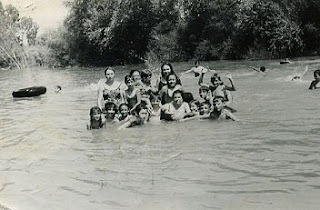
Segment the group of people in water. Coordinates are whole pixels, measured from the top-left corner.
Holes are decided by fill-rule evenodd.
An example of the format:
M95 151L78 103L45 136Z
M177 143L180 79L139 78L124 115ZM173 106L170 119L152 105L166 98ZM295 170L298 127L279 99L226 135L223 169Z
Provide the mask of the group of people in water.
M231 107L233 98L230 91L236 91L231 75L226 76L232 85L226 86L220 76L215 70L211 70L200 65L199 61L195 61L195 67L181 74L186 74L192 72L199 78L199 99L195 99L191 93L186 91L183 87L180 79L169 62L161 65L161 70L160 75L156 80L155 84L152 83L152 73L149 69L143 70L131 70L129 74L125 76L124 83L115 80L115 72L113 68L109 67L104 70L105 78L98 81L98 91L97 106L90 108L90 122L87 129L97 129L102 128L109 123L118 123L120 129L141 125L148 123L151 117L157 117L165 121L183 121L195 119L216 119L218 120L229 119L237 121L237 117L233 114L236 110ZM210 80L212 84L205 84L203 81L204 75L209 72L213 73Z
M200 65L199 61L196 61L194 67L180 74L194 73L194 76L199 78L198 82L199 86L199 96L196 100L191 93L186 91L183 87L180 79L173 69L172 65L169 63L162 64L160 74L155 83L152 82L152 73L149 69L141 70L131 70L129 74L125 76L124 83L115 80L115 72L113 68L109 67L104 70L105 78L98 81L98 91L97 106L90 108L90 122L87 126L88 129L97 129L105 127L109 123L118 123L120 129L141 125L148 123L151 117L166 121L185 121L197 119L212 119L221 120L230 119L237 122L239 120L233 113L237 111L232 107L233 99L231 92L236 90L234 83L230 74L225 75L229 82L225 83L221 78L221 76L217 71L206 68ZM314 70L314 81L311 82L309 89L313 89L320 88L319 84L320 78L320 70ZM208 72L212 73L209 84L204 83L204 77ZM265 67L260 67L259 72L265 72Z

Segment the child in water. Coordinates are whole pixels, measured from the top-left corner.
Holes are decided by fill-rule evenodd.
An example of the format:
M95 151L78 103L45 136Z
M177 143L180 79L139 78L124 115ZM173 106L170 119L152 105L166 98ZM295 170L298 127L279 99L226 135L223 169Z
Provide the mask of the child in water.
M87 129L91 130L92 129L99 129L103 127L105 122L104 121L102 116L102 112L100 108L96 106L97 107L92 107L90 110L90 124L87 125Z
M200 98L204 100L205 101L206 101L210 102L212 99L212 95L210 90L208 86L204 85L202 85L199 89L199 94Z
M314 79L311 83L309 87L310 91L312 89L316 89L320 88L320 86L318 84L320 81L320 69L316 70L314 72Z
M136 111L134 114L129 117L128 121L121 125L118 129L118 130L122 130L126 128L133 127L139 125L143 125L148 123L150 115L147 106L143 103L138 106L137 105Z
M119 122L127 122L130 117L129 107L128 104L124 103L122 103L121 105L120 103L118 116L117 118Z
M201 113L199 113L200 106L200 102L197 100L192 100L189 104L191 112L193 115L193 116L197 116Z
M117 113L117 108L116 104L111 102L107 102L105 105L105 109L103 111L105 112L103 112L106 122L115 122L118 120L115 117Z
M217 97L213 99L213 109L210 113L210 119L216 119L221 120L230 119L234 121L239 121L236 116L233 115L229 110L225 108L225 106L224 101L223 103L224 98L220 96L217 96Z
M53 90L55 93L60 93L62 88L60 87L62 86L58 85L54 87Z
M125 103L127 103L130 109L130 113L132 113L141 102L141 99L140 90L139 90L134 86L134 82L131 76L127 75L126 77L125 75L125 84L127 85L127 89L122 91L121 90L122 97Z
M182 120L185 117L191 113L191 111L188 103L184 102L182 96L182 92L181 90L177 90L173 92L173 101L162 106L161 109L161 114L160 119L166 120L169 121L173 120L176 121Z

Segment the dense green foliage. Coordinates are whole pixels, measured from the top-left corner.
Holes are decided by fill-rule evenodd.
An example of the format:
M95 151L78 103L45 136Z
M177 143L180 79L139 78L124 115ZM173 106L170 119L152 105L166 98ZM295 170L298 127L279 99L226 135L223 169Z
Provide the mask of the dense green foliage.
M31 49L35 42L38 29L38 26L33 22L31 18L20 17L19 12L16 8L11 5L9 5L4 8L1 2L0 3L0 61L0 67L12 67L21 68L30 64L31 63L35 63L36 61L35 57L38 56Z
M0 3L0 27L7 29L0 32L0 63L14 63L21 60L22 56L18 56L21 46L16 40L15 34L20 31L27 32L28 44L40 46L37 56L41 61L53 66L77 65L93 65L97 66L145 62L181 61L193 59L207 60L248 58L252 59L281 58L305 55L320 55L320 19L318 15L320 11L320 1L316 0L162 0L69 0L66 4L70 8L70 12L63 25L58 31L44 34L36 41L37 28L31 19L24 19L19 17L19 13L14 7L3 8ZM10 49L12 54L4 56Z

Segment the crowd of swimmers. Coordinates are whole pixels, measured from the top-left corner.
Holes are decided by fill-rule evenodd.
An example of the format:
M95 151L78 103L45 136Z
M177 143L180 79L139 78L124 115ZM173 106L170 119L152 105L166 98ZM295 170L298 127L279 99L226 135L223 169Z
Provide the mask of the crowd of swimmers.
M183 72L182 74L193 72L199 79L199 99L195 99L191 93L184 89L180 79L173 69L172 65L169 63L162 64L160 74L155 83L152 82L152 72L149 70L131 70L129 74L125 76L124 83L115 80L115 72L113 68L109 67L104 70L105 78L98 81L98 93L97 106L90 108L90 122L87 127L90 129L97 129L105 127L109 123L118 123L120 129L141 125L148 123L150 118L158 118L165 121L184 121L196 119L210 119L223 120L230 119L236 121L239 119L232 113L236 111L231 106L233 99L230 91L236 91L231 75L227 76L231 85L225 85L217 71L206 68L200 65L199 61L195 61L195 66L190 70ZM212 72L209 85L203 82L205 74Z
M229 80L228 85L223 82L220 74L216 71L199 65L201 64L197 60L194 67L187 71L181 73L182 75L193 72L195 77L199 77L198 81L199 89L199 95L196 100L191 93L184 89L180 79L173 69L172 65L169 63L162 64L160 74L155 83L152 82L152 72L149 70L131 70L129 74L125 76L124 82L115 81L115 72L113 68L109 67L104 70L105 78L98 81L98 93L97 106L90 108L90 122L87 127L90 129L97 129L105 127L109 123L118 123L120 129L141 125L148 123L150 118L158 118L165 121L185 121L197 119L206 119L225 120L229 119L235 121L239 120L233 113L237 111L232 107L233 99L231 92L236 90L234 83L230 74L224 76ZM309 89L313 89L320 88L319 84L320 78L320 69L314 72L314 79L311 83ZM206 84L204 81L204 76L211 72L210 83ZM265 72L265 67L260 67L259 72Z

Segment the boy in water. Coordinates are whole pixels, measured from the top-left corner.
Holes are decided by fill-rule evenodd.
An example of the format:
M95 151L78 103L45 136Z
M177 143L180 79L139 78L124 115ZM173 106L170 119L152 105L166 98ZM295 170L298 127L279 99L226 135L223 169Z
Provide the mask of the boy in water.
M210 119L216 119L221 120L230 119L234 121L239 121L237 117L231 113L232 112L227 109L226 108L224 102L224 98L220 96L218 96L213 99L213 108L211 112L210 113Z
M316 70L314 72L314 79L311 83L309 87L310 91L312 89L316 89L320 88L320 86L318 84L320 81L320 69Z

